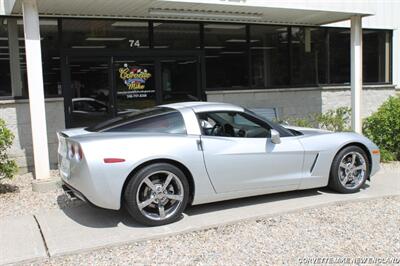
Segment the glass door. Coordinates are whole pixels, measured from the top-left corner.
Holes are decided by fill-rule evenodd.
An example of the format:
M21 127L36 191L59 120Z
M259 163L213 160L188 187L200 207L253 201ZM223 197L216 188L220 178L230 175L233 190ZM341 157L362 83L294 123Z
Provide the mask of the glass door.
M186 58L176 58L160 59L161 82L162 98L162 103L169 103L187 101L198 101L201 97L199 94L199 68L200 64L196 57L190 57Z
M118 115L134 111L141 109L153 107L157 104L156 95L156 68L154 59L143 59L126 57L122 58L115 57L113 65L114 67L115 88L116 106L116 111Z
M67 67L67 79L66 86L70 89L65 92L68 109L67 110L69 117L67 120L67 127L86 127L103 121L113 116L112 92L109 72L110 68L109 59L105 57L104 58L98 57L85 58L83 57L69 57Z

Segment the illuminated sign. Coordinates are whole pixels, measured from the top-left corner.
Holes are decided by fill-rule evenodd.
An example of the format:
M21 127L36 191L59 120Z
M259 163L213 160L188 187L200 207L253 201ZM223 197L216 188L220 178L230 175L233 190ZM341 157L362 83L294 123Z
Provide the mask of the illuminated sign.
M127 64L124 64L124 67L119 68L120 79L121 78L122 79L129 90L141 90L145 89L145 85L147 80L152 77L152 74L148 72L146 68L139 67L135 66L130 67L129 68Z
M152 78L152 73L146 68L142 66L129 66L126 62L123 66L118 69L119 78L123 81L123 86L118 88L117 95L125 99L147 99L155 97L155 91L153 87L153 83L148 80Z

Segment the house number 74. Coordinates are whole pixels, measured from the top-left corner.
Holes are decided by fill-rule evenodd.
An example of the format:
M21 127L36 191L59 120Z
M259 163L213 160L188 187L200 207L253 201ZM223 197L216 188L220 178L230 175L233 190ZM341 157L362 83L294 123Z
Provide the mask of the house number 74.
M130 39L129 42L130 47L140 47L140 42L141 41L137 40Z

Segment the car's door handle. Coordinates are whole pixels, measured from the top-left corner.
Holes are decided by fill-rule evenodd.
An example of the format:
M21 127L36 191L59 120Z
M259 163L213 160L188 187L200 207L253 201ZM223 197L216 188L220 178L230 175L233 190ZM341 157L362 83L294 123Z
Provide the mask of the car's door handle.
M197 142L197 147L199 151L203 151L203 148L202 141L200 140L195 141Z

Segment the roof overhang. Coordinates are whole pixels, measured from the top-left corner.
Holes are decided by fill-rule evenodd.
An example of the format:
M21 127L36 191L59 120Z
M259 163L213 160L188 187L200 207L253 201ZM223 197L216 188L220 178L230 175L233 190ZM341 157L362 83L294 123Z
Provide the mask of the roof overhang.
M355 15L364 16L372 15L370 12L357 10L345 11L336 10L331 8L326 8L323 1L318 5L304 5L303 1L284 1L281 3L272 1L242 0L204 0L206 1L176 0L87 0L37 0L40 16L75 17L95 17L127 19L152 19L173 20L196 21L233 22L239 22L267 24L283 24L316 26L346 20ZM11 12L12 15L22 15L22 0L16 0Z

